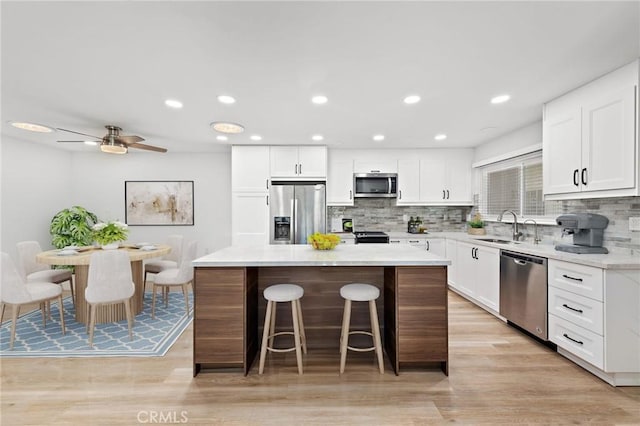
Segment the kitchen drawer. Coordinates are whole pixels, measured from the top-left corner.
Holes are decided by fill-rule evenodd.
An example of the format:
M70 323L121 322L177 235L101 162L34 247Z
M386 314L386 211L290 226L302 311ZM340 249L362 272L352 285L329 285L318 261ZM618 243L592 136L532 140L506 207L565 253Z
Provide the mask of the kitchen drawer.
M603 335L603 303L592 299L588 298L551 286L548 289L548 312L595 333L599 335Z
M599 301L603 301L603 270L599 268L560 261L550 259L548 263L548 284L555 287Z
M560 347L601 369L604 370L604 342L603 337L556 316L550 313L548 317L549 335L549 339Z

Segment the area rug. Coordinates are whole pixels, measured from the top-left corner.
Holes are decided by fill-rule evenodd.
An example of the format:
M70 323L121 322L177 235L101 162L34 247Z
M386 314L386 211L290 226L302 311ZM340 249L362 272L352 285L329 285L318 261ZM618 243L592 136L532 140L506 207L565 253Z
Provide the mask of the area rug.
M191 313L186 315L184 297L181 292L170 292L169 297L169 305L166 309L159 293L156 299L155 319L151 319L151 293L146 293L143 311L135 317L133 328L133 339L129 341L127 320L111 323L96 324L94 335L94 348L89 347L85 325L77 322L74 317L74 310L71 298L67 296L63 302L65 315L66 335L62 334L57 303L51 303L51 319L47 319L47 326L43 328L41 312L37 310L20 316L17 323L16 336L13 349L9 349L11 321L6 321L11 309L5 311L5 320L0 329L0 358L23 357L142 357L164 356L193 319L193 306L192 293L189 293Z

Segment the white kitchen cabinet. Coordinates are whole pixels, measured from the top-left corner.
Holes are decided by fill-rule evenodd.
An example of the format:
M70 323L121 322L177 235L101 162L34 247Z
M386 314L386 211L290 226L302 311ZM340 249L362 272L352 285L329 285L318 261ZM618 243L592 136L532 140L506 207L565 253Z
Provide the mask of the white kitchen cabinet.
M397 161L394 159L388 159L388 155L387 153L385 156L386 158L374 159L360 160L356 159L354 162L354 173L397 173Z
M268 192L270 174L269 157L269 146L232 146L232 155L231 153L232 192Z
M232 192L232 245L244 245L269 244L269 227L268 218L269 214L268 197L267 193L254 193Z
M420 202L420 161L417 159L398 160L397 203L399 205L415 204Z
M548 261L548 282L549 288L548 309L549 339L558 345L558 352L609 383L613 385L640 385L640 270L626 270L604 269L551 259Z
M338 155L329 157L327 180L327 206L351 206L354 204L353 183L353 160L349 158L344 158Z
M638 145L635 127L638 116L637 96L638 76L638 61L637 61L544 105L543 120L543 193L554 197L549 199L574 198L578 196L589 196L639 195L637 169L639 162Z
M327 173L327 150L325 146L270 146L270 173L272 178L293 178L326 179Z
M500 251L499 249L458 241L456 247L456 289L495 313L499 312L499 291L500 269Z
M469 149L440 152L435 151L427 156L420 159L420 203L444 205L473 205L472 184L472 153Z
M446 250L446 257L451 261L451 265L448 266L448 283L451 288L457 289L457 272L458 268L457 253L457 241L452 239L447 238L445 242Z
M445 240L440 238L428 238L426 234L414 234L416 236L396 238L390 238L389 244L409 244L442 257L446 257Z

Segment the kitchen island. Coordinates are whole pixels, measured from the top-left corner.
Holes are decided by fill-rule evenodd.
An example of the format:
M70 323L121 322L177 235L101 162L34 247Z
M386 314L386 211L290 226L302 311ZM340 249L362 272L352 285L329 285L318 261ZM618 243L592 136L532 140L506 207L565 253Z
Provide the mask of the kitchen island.
M404 367L438 367L448 375L447 267L451 261L411 246L380 244L363 245L341 245L330 251L313 250L309 245L232 246L194 260L194 316L193 375L197 375L202 369L210 370L236 368L248 373L259 349L262 324L266 303L261 294L267 286L278 283L297 283L306 290L301 302L309 351L315 348L334 348L338 350L343 306L344 302L339 293L341 285L353 282L364 282L379 286L382 295L377 301L385 352L396 374ZM368 329L369 323L367 307L355 303L351 323L352 329ZM278 312L278 328L288 328L290 315Z

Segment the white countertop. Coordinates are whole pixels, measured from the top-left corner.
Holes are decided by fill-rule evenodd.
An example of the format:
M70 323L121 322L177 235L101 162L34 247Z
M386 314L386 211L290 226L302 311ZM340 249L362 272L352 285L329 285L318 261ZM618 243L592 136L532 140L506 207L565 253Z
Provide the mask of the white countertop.
M248 246L231 246L194 260L192 264L196 267L244 267L267 266L443 266L450 265L452 261L440 257L419 248L407 245L371 244L352 245L348 244L341 244L331 251L315 250L309 245L270 245Z
M615 253L601 254L578 254L556 251L553 244L534 244L527 241L521 242L495 243L484 241L480 241L481 238L492 238L504 240L509 240L503 236L488 235L478 236L471 235L461 232L439 232L420 234L413 234L401 232L387 232L391 239L396 238L408 238L412 239L423 238L445 238L480 245L488 246L505 250L544 257L552 259L570 262L607 269L640 269L640 255L628 255Z

